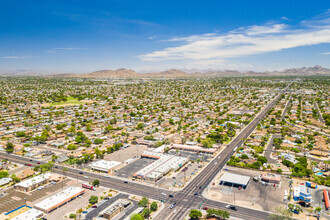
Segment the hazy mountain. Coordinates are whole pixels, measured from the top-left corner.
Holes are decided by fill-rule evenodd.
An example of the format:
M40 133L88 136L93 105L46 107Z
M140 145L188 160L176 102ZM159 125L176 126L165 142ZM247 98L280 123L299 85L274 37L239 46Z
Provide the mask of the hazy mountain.
M307 67L297 68L285 69L281 71L273 71L261 72L249 71L243 72L236 70L200 70L196 69L186 70L171 69L164 71L156 71L148 73L139 73L133 70L129 69L122 68L115 70L104 70L96 71L91 73L79 74L72 74L68 73L54 74L55 73L50 74L40 73L33 71L27 71L21 70L4 73L0 74L0 75L5 76L40 76L63 77L87 77L122 78L128 78L151 77L163 77L167 78L180 77L188 77L193 76L197 77L204 76L212 77L231 76L237 77L242 76L284 76L288 75L293 76L299 76L322 75L330 75L330 69L325 68L318 65L311 67Z

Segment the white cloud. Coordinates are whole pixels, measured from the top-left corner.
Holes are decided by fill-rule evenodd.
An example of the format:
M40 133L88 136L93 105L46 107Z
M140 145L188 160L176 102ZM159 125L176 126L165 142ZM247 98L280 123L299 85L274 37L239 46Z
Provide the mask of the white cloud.
M323 53L320 54L326 55L330 55L330 52L325 52Z
M28 58L28 56L2 56L4 57L0 57L2 59L21 59Z
M82 50L87 50L87 48L83 48L67 47L64 47L60 48L55 48L48 50L44 51L47 53L54 54L62 54L66 52L67 51Z
M323 43L330 43L330 13L328 12L318 17L313 18L308 21L302 21L298 27L292 27L281 23L261 25L256 25L244 27L223 34L211 33L169 39L168 41L181 43L180 46L171 47L138 56L142 61L170 61L179 60L187 62L209 65L221 62L227 59L240 57L250 55L272 52L297 47L315 45ZM313 23L317 23L316 27L309 26Z
M280 18L283 20L290 21L290 19L284 16Z

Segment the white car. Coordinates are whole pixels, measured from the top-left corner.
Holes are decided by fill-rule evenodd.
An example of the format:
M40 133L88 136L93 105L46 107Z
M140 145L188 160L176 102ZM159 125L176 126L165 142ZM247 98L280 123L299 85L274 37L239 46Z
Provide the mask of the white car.
M175 215L176 211L176 210L174 210L173 212Z
M88 177L86 176L83 177L86 179L88 179Z

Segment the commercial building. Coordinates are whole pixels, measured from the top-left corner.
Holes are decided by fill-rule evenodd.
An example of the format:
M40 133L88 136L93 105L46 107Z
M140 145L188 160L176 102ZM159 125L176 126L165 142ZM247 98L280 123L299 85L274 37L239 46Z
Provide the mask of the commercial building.
M40 219L44 214L43 212L34 208L32 208L27 211L26 211L19 215L11 219L12 220L27 220L32 219L30 220Z
M121 212L122 212L124 208L128 206L130 203L130 201L126 199L119 199L106 208L101 212L104 218L111 220L112 219Z
M279 185L281 182L281 176L279 175L274 174L270 173L264 173L262 174L261 175L261 180L268 183L273 183Z
M299 187L294 187L294 192L293 199L296 201L302 201L306 203L310 203L312 199L311 193L310 192L310 188L306 187L306 185L302 183L300 183Z
M0 186L3 186L9 184L12 180L12 179L8 177L9 178L1 178L0 181Z
M169 172L173 170L177 170L187 163L189 159L185 157L181 157L173 155L168 155L156 152L150 151L146 151L142 153L141 157L144 157L156 159L156 161L150 164L132 175L135 176L133 177L147 179L156 181Z
M84 194L85 190L79 187L70 187L38 203L33 206L37 209L42 211L46 213L48 213L69 202L79 196L83 194Z
M201 152L210 154L214 154L216 151L216 149L214 148L205 148L197 146L186 145L178 144L171 144L170 147L172 149L176 149L189 151L196 152Z
M247 186L250 180L250 177L248 176L240 175L229 173L225 173L220 177L219 182L220 185L224 185L236 187L241 187L245 189Z
M103 160L99 160L92 163L91 163L90 167L92 170L104 172L108 173L112 173L116 167L118 167L121 163L122 162L112 161Z
M35 209L30 206L23 205L0 216L0 219L4 219L19 220L33 220L40 219L42 216L43 218L44 213L39 210Z
M45 173L26 180L19 183L15 184L14 189L22 191L28 192L44 184L48 183L49 179L52 174L48 173Z

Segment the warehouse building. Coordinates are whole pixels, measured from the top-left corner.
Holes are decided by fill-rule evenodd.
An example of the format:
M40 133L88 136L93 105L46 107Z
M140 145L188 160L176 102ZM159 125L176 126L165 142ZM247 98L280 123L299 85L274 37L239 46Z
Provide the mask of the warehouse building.
M64 205L81 195L84 194L85 190L79 187L70 187L38 203L33 206L37 209L42 211L46 213L48 213L58 208L59 207Z
M90 167L92 170L104 172L109 173L113 173L116 167L118 167L121 163L122 162L112 161L103 160L99 160L92 163L91 163Z
M246 188L250 180L250 177L248 176L240 175L229 173L225 173L220 177L219 181L220 183L218 184L223 185L235 187L241 187L244 189Z

